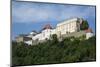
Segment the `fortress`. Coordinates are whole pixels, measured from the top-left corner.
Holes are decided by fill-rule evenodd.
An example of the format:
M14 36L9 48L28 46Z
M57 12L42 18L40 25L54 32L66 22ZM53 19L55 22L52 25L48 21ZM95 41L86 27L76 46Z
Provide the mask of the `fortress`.
M35 31L30 32L30 34L26 35L21 35L17 37L16 36L16 41L19 42L23 42L29 45L32 45L34 41L35 42L38 41L38 42L43 41L51 38L49 37L54 34L56 34L58 38L64 37L68 37L72 36L77 37L84 35L86 36L86 40L87 39L93 36L93 34L92 30L88 28L89 29L84 30L80 30L80 27L83 22L83 19L81 18L71 18L73 19L69 19L61 22L56 25L55 29L52 28L50 24L45 25L40 33L39 33Z

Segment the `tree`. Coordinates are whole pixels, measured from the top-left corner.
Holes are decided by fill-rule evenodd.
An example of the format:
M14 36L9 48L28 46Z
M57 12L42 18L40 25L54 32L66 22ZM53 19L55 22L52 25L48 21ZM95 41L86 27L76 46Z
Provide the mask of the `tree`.
M88 24L87 20L85 20L81 23L83 24L80 24L80 28L81 30L85 30L89 28L89 24Z
M62 41L58 41L57 37L58 36L54 34L53 36L52 34L52 40L48 40L44 42L40 43L39 43L36 45L31 45L33 46L27 45L27 46L22 42L20 43L12 42L13 46L12 44L12 64L13 66L20 65L27 65L42 64L56 63L69 62L67 63L72 62L79 62L86 61L84 62L89 61L95 61L96 59L96 40L95 36L90 38L87 40L80 40L80 38L68 37L64 38Z
M51 37L51 38L53 42L54 43L58 43L58 39L56 34L53 34Z

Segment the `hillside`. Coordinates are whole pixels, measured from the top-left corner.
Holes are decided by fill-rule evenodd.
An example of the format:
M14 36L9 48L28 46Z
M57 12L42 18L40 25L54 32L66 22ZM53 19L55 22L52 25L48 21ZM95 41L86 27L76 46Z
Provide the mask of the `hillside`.
M59 42L56 36L54 36L56 35L52 36L52 40L48 40L45 42L34 45L28 45L21 42L21 43L12 42L12 64L13 66L18 65L32 65L41 64L62 63L66 63L79 62L94 61L96 60L96 40L95 36L90 38L87 40L83 39L85 38L79 37L81 38L67 37L63 39L63 40Z

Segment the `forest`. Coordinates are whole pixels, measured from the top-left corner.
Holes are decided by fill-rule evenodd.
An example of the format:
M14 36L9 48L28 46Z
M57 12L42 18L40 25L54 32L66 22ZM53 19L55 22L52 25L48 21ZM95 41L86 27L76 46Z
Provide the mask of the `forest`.
M47 64L51 64L66 63L82 62L96 61L96 36L94 36L88 39L86 39L83 37L76 38L74 37L66 37L62 39L64 40L60 41L59 41L56 35L52 35L52 39L50 40L46 40L45 42L36 44L34 45L28 45L22 42L18 43L14 41L12 41L12 66L27 65L34 65Z

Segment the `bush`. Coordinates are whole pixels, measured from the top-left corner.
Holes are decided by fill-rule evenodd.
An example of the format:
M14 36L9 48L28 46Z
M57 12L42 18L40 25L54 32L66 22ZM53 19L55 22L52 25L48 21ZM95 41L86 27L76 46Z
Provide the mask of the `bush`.
M89 28L89 25L87 21L85 19L80 26L81 31L82 30L85 30Z
M48 40L47 42L36 44L38 45L27 46L23 44L25 43L19 43L13 42L12 45L12 63L13 61L12 65L14 66L15 65L27 65L31 64L32 65L37 64L41 64L56 63L70 62L74 62L89 61L95 61L96 59L96 43L95 36L90 38L91 39L85 40L81 40L78 38L71 37L63 39L63 40L59 42L56 35L53 35L52 38L52 40Z

